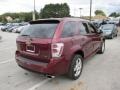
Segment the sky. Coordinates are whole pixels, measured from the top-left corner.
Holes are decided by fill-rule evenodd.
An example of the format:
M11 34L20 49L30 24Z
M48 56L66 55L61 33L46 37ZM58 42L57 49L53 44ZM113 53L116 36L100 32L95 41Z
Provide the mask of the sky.
M70 14L73 16L80 16L80 11L79 8L82 8L82 12L81 10L82 14L81 15L84 16L88 16L89 14L89 10L90 4L89 6L90 0L36 0L36 10L38 11L46 5L44 4L55 3L67 3L70 7ZM8 12L26 12L33 11L33 1L35 0L0 0L0 14L2 14ZM98 9L102 10L108 15L113 12L120 12L120 0L93 0L92 13L93 17L94 15L94 11Z

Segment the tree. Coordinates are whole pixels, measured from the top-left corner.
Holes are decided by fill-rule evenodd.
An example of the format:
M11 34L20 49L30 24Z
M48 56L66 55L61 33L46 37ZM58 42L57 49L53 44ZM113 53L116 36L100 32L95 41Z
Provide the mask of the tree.
M49 4L45 5L45 6L42 10L41 8L40 17L43 18L56 18L69 17L70 15L70 10L69 6L65 3L63 4Z
M96 10L95 13L95 15L99 15L106 16L106 14L101 10Z
M0 22L7 22L7 20L5 18L9 16L10 17L13 19L13 23L15 20L15 22L19 20L19 21L23 21L27 22L32 20L32 12L22 12L18 13L5 13L1 15L0 16ZM39 13L36 11L35 10L36 19L40 18L39 17Z
M109 17L119 17L120 15L120 13L118 13L114 12L110 14Z
M7 22L6 18L2 16L0 16L0 22L5 23Z
M19 14L19 18L21 21L25 21L25 22L33 20L32 19L32 12L24 13L26 12L22 12L20 13Z

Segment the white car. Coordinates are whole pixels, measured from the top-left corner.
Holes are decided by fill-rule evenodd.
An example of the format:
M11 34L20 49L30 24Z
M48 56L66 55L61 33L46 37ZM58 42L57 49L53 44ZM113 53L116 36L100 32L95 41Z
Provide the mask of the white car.
M5 26L0 26L0 31L1 29L2 28Z
M24 26L20 26L20 27L14 29L12 32L17 33L19 33L23 30Z

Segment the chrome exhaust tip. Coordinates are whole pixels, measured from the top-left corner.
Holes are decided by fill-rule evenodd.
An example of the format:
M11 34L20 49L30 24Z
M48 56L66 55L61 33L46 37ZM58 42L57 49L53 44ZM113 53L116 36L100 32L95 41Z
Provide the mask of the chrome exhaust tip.
M55 78L55 76L49 75L45 75L46 77L51 78Z

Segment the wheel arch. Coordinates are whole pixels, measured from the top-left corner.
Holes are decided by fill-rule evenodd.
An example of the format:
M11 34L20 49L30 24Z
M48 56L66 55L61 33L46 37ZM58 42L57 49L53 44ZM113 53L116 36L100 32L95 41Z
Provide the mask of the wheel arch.
M75 80L78 79L80 76L82 71L81 69L80 75L78 77L73 77L73 71L70 70L73 68L73 66L72 63L69 64L69 68L68 68L68 71L67 74L69 78L71 78L72 80ZM81 55L81 58L84 58L84 52L82 50L77 50L76 52L74 52L73 57L76 55L78 55L78 54ZM83 64L82 64L82 68L83 68ZM83 60L82 60L82 63L83 63ZM72 62L72 61L71 62Z
M104 43L106 39L105 40L105 36L103 39Z
M77 54L81 55L83 59L85 56L84 57L84 52L81 50L79 50L75 52L74 55Z

